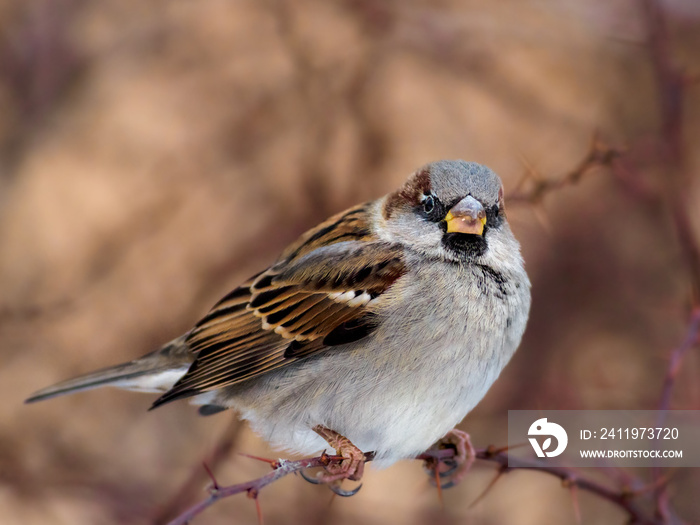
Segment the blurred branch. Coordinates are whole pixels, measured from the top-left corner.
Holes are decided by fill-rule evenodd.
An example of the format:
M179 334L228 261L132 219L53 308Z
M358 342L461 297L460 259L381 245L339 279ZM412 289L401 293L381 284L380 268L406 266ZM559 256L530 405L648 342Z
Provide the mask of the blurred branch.
M57 312L63 313L65 310L73 306L73 302L67 299L62 299L54 302L42 304L35 304L16 307L12 308L4 305L0 305L0 328L6 323L32 322L39 318L47 316Z
M527 167L526 172L518 183L515 190L508 198L508 202L524 202L539 206L546 195L563 188L577 184L583 176L596 168L609 166L623 153L600 140L596 132L593 136L587 153L577 165L564 175L551 179L545 179L533 168ZM526 186L530 187L526 190L522 190Z
M206 476L206 472L199 468L195 468L182 486L168 502L156 512L151 521L155 525L159 525L167 522L169 518L179 512L183 507L183 503L192 501L198 492ZM233 419L222 435L218 440L213 451L204 463L208 468L213 469L229 456L235 448L243 426L239 420Z
M679 241L687 266L691 283L691 300L694 307L700 307L700 248L698 247L697 240L693 232L686 204L685 194L680 192L674 192L669 203L670 212L674 222Z
M667 416L667 412L671 407L671 399L674 385L679 372L681 364L687 352L700 342L700 307L696 307L691 315L686 333L680 345L671 352L658 407L659 413L656 423L656 427L662 427L665 423ZM667 481L664 476L661 468L655 466L652 470L652 477L656 499L657 517L662 518L664 524L671 521L671 511L668 505L668 498Z
M700 340L700 307L698 307L692 313L686 334L680 345L674 349L670 356L658 409L660 411L666 411L670 409L673 387L680 368L681 363L687 352L697 344ZM663 419L657 423L658 426L663 423ZM665 420L665 415L662 416Z
M643 22L646 26L648 39L647 43L657 84L662 124L661 133L668 148L669 159L680 165L683 159L682 137L683 127L683 90L685 82L683 72L675 65L670 52L670 43L664 9L657 0L640 0L643 13Z
M632 491L624 487L618 490L611 489L591 479L581 476L574 470L562 467L543 467L529 461L509 456L504 450L490 446L476 451L476 459L498 464L499 475L515 470L536 470L559 478L565 487L573 491L580 490L593 494L616 505L627 513L631 523L639 525L659 525L664 522L646 515L634 500L645 491ZM324 467L339 463L343 458L339 456L324 455L295 461L283 460L264 460L271 464L273 471L259 478L239 484L222 487L212 478L213 483L209 490L210 494L208 498L190 508L167 525L186 525L195 517L218 501L236 494L246 493L250 497L257 500L260 490L285 476L311 468ZM415 458L425 461L444 461L454 458L456 454L453 448L431 450ZM373 460L374 452L365 453L365 461Z
M675 64L671 53L666 14L659 0L641 0L643 22L646 26L648 38L647 44L657 85L661 127L659 131L659 140L663 147L662 165L668 176L664 184L667 194L667 210L673 221L678 239L688 270L691 283L691 299L694 309L684 341L671 354L664 382L659 408L663 410L670 408L671 394L680 365L687 352L697 341L700 328L700 247L692 229L686 194L688 181L685 158L683 117L684 101L684 89L687 84L685 72ZM669 497L666 484L661 484L655 489L656 505L656 515L665 522L670 521ZM654 481L660 479L662 471L655 467L652 472Z
M13 133L0 143L0 153L4 164L14 165L22 157L32 137L47 121L47 116L63 103L72 85L76 83L82 72L88 67L88 60L72 42L71 28L81 3L75 0L41 0L27 4L27 9L23 9L6 32L0 26L0 91L11 95L13 111L3 117L11 120Z
M661 3L656 0L641 0L643 15L643 22L646 26L648 35L648 47L657 85L661 127L658 138L663 146L662 164L669 175L664 185L668 192L668 210L672 218L689 271L692 284L692 301L694 306L700 305L700 248L691 226L686 200L688 176L685 172L685 152L683 134L684 89L688 83L684 71L675 64L671 55L666 16Z
M637 496L641 495L643 491L631 491L624 487L618 490L611 489L593 480L579 475L575 470L563 467L544 467L520 458L514 458L502 450L491 447L477 451L477 459L498 463L500 472L504 473L514 470L536 470L556 477L561 480L564 487L571 489L575 488L591 493L616 505L628 513L632 524L652 524L657 525L662 523L648 516L638 506L634 500Z

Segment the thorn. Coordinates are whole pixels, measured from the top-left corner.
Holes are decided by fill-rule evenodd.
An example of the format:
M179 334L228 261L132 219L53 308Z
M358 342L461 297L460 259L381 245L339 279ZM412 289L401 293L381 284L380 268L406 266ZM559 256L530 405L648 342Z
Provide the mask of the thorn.
M517 194L523 192L526 185L531 181L535 187L542 181L537 171L528 159L523 153L519 153L518 156L521 163L524 169L523 173L513 189L512 193Z
M642 494L646 492L651 492L666 486L669 482L672 475L670 471L658 477L655 481L635 490L630 490L628 489L623 491L626 495L630 496L634 496Z
M442 490L441 479L439 468L440 462L436 460L435 464L434 471L435 484L437 489L437 493L440 506L443 511L445 510Z
M484 453L484 457L487 458L491 458L504 451L503 448L498 448L493 445L488 445L485 450Z
M598 154L603 152L607 150L607 149L600 138L599 129L594 129L590 139L589 148L589 153L587 157L582 164L584 166L588 163L595 160L598 156Z
M253 499L255 503L257 516L258 520L258 525L264 525L264 521L260 504L258 496L259 496L259 490L250 488L247 492L247 496L252 499Z
M572 482L569 487L573 506L576 523L580 525L582 522L581 512L578 497L578 486Z
M221 488L220 487L213 473L205 461L204 463L203 461L202 465L212 482L212 489L213 491L217 491Z
M333 482L327 484L328 488L333 492L333 498L331 499L331 503L336 495L342 497L349 497L353 496L358 493L362 486L361 482L355 489L348 491L341 489L342 479L339 483Z
M489 445L486 449L484 454L488 457L492 457L497 455L501 453L506 453L512 448L522 447L525 444L517 444L510 448L508 445L501 447L497 447L494 445Z
M471 509L477 505L480 501L484 499L487 494L506 471L506 468L501 467L497 471L494 477L476 499L466 508Z
M280 465L279 460L274 460L253 455L245 453L239 452L238 454L245 457L266 463L268 463L273 469L277 469Z
M548 217L545 209L540 200L536 202L532 203L532 209L536 219L540 225L547 234L551 236L552 234L552 227L551 222Z
M525 169L524 178L526 180L531 180L536 183L541 182L542 178L538 171L525 155L519 155L521 163L522 163Z
M517 443L512 445L508 445L498 448L494 448L494 452L495 454L500 453L504 453L511 450L519 448L528 447L531 445L527 442L520 442L522 443Z

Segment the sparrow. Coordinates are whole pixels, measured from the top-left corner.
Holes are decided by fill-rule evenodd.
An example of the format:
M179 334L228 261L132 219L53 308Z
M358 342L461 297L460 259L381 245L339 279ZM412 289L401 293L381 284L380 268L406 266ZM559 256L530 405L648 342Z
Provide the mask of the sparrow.
M506 219L503 186L498 176L487 167L471 162L442 160L419 168L398 190L372 202L360 204L334 216L304 234L284 250L276 262L226 295L188 332L143 357L40 390L27 399L28 403L103 386L112 386L135 391L161 393L151 409L185 397L198 406L200 414L209 415L232 408L274 447L298 454L313 454L330 444L344 460L324 471L320 480L327 483L361 478L366 452L372 451L380 468L421 453L450 432L485 395L519 345L528 317L531 299L529 282L519 247Z

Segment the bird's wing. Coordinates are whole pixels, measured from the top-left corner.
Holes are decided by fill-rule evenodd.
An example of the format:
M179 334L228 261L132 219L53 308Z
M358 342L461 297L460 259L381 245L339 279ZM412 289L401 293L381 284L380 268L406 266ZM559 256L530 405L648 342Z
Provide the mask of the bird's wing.
M332 218L304 235L284 252L276 264L248 281L223 298L194 328L185 341L196 355L194 362L186 374L166 393L154 403L154 407L172 400L227 386L260 375L321 351L366 337L376 326L370 303L387 290L405 271L403 248L375 239L367 224L365 207L359 206Z

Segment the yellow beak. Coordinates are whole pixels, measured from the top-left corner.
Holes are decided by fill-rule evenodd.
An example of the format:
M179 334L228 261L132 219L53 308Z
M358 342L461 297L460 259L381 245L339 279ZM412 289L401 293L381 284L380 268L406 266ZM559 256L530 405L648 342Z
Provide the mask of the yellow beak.
M447 224L447 233L460 233L478 235L482 235L485 224L487 220L485 211L481 203L472 197L467 196L454 206L447 214L444 219Z

